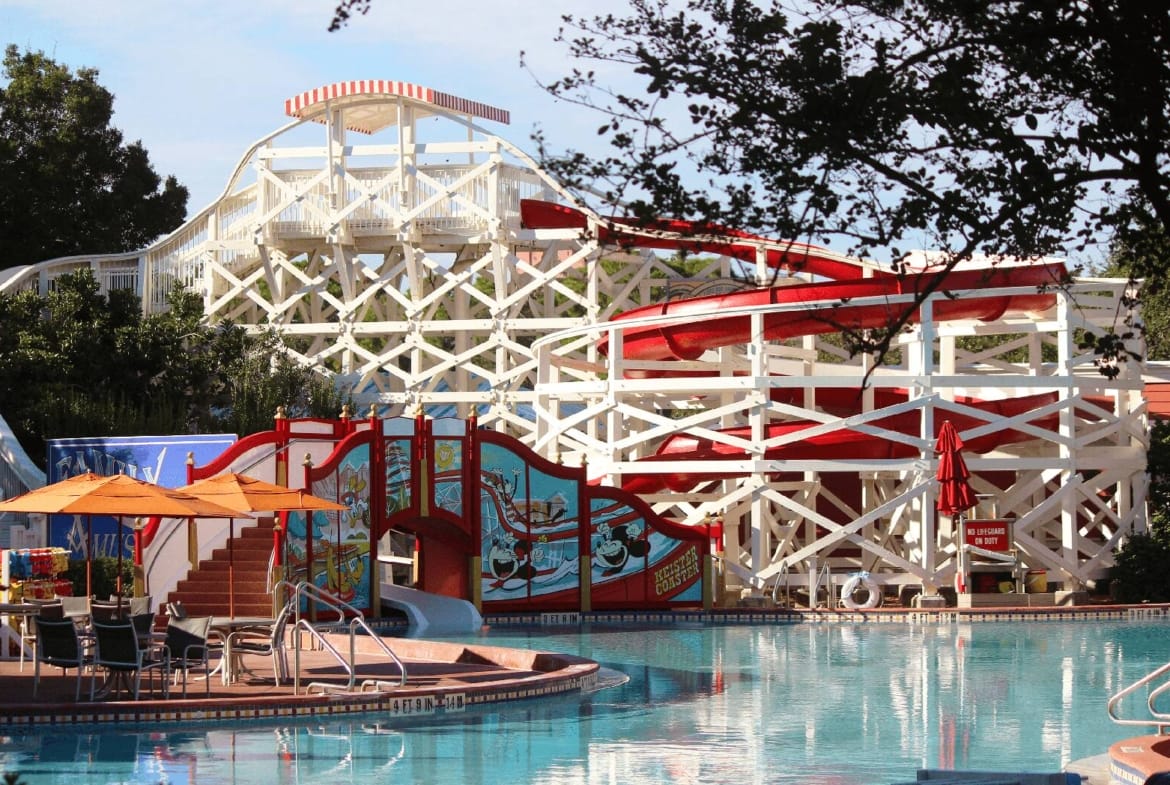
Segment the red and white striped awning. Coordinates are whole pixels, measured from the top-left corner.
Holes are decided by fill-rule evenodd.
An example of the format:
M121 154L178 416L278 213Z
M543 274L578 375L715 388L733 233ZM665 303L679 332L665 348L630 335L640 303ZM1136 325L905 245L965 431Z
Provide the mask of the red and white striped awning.
M285 101L285 112L292 117L307 118L322 114L326 105L345 108L344 121L347 129L371 134L397 122L398 99L406 99L416 104L508 124L510 120L510 112L492 106L406 82L383 80L358 80L336 83L307 91ZM396 100L377 101L378 96Z

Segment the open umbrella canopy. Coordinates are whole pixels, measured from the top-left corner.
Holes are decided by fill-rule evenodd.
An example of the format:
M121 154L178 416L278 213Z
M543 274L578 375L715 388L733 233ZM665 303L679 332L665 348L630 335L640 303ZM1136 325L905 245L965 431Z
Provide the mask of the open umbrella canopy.
M238 511L242 514L265 512L298 511L337 511L349 509L345 505L313 495L303 490L291 489L263 481L243 474L226 473L201 480L182 487L181 490L198 497ZM234 529L229 529L229 568L228 572L229 596L229 615L235 616L234 593L235 584L233 544L234 540Z
M938 511L951 516L957 515L974 506L977 501L969 482L970 473L961 452L963 443L952 423L948 420L942 423L936 443L935 450L939 457L939 463L936 477L939 483L939 490L936 507Z
M347 505L315 496L303 490L288 488L270 483L242 474L226 473L192 483L178 489L194 496L243 513L262 512L321 510L330 511L348 510Z
M187 517L230 518L239 516L241 512L175 489L170 489L122 474L103 476L88 472L29 492L0 503L0 511L58 514L77 514L125 517Z

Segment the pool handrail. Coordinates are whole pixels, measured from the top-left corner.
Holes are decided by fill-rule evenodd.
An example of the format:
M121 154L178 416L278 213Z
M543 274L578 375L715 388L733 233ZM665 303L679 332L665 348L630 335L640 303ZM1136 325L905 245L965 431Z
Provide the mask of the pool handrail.
M306 685L306 693L318 688L324 692L333 691L353 691L356 681L356 640L359 629L381 649L397 666L400 674L398 686L405 686L407 679L407 671L404 664L396 654L368 624L362 611L311 582L303 581L294 584L282 579L274 589L274 594L290 589L284 612L291 612L293 618L294 680L294 693L299 693L300 659L301 649L299 631L303 630L325 650L329 652L348 673L348 683L343 687L326 683L314 682ZM301 617L301 597L314 606L318 606L337 614L347 628L349 637L349 656L348 661L325 636L313 620ZM339 622L330 622L320 625L324 627L336 627ZM344 622L347 612L350 616L349 622Z
M1107 709L1110 719L1117 724L1131 726L1154 726L1158 735L1165 735L1170 725L1170 714L1156 711L1155 706L1156 699L1163 693L1170 689L1170 681L1151 690L1147 697L1147 708L1151 715L1149 719L1127 718L1120 717L1117 711L1122 700L1139 689L1170 673L1170 662L1163 665L1111 696L1107 704Z
M831 610L836 607L836 595L830 565L826 562L817 573L815 581L811 587L809 602L810 609L815 609L818 605L819 591L823 585L827 591L826 608Z
M787 608L791 607L791 601L789 581L789 564L787 560L782 560L774 579L771 598L773 605L777 605L779 601L779 594L781 587L783 587L784 601L784 607Z

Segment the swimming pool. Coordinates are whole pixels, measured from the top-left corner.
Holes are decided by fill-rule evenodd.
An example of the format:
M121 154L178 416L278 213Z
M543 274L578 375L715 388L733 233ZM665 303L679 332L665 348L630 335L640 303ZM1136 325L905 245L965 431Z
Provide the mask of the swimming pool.
M724 626L643 629L596 626L579 631L492 632L490 644L559 650L588 657L628 676L628 682L587 696L499 705L439 716L419 715L390 723L375 718L221 727L207 726L117 732L107 728L47 728L2 739L0 771L20 771L28 785L88 782L149 783L292 783L377 782L476 785L531 783L798 783L878 785L913 780L917 767L1056 771L1069 761L1104 753L1111 742L1142 732L1110 723L1104 707L1109 696L1170 658L1170 622L1095 622Z

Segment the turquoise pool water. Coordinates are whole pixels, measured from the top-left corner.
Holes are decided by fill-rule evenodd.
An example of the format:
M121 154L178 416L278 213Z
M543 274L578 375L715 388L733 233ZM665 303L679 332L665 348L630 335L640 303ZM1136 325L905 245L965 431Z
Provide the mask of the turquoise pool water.
M1104 753L1111 742L1144 732L1111 723L1104 708L1109 695L1170 659L1170 623L1108 622L933 624L744 626L642 629L593 627L584 631L489 634L487 643L579 653L629 677L628 682L581 699L564 698L384 722L377 718L236 727L206 726L114 732L104 728L50 729L2 738L0 771L19 771L28 785L94 783L425 783L429 785L681 783L875 785L912 781L919 767L1057 771L1070 761Z

